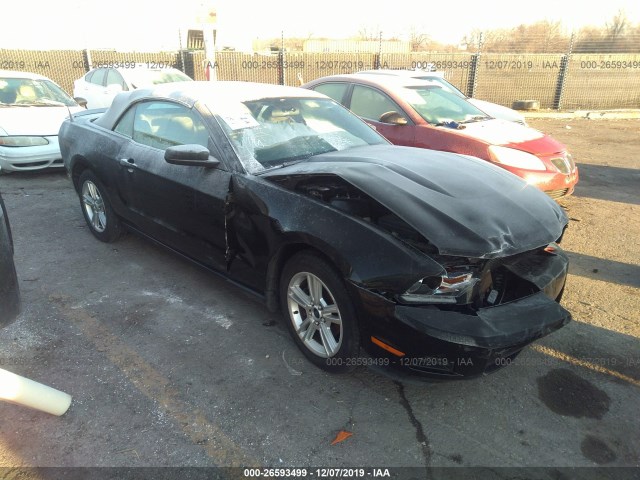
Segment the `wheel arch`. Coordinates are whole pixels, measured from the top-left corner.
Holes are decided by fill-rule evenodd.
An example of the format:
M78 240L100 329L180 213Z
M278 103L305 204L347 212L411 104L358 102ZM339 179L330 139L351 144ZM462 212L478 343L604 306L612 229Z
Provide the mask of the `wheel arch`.
M70 174L72 182L76 191L79 192L80 190L79 180L81 176L86 170L91 169L90 163L85 157L80 155L77 155L72 158L71 165Z
M330 252L326 249L316 244L312 244L298 240L282 245L271 258L267 266L265 292L265 297L268 310L275 313L279 310L279 296L280 278L284 267L289 260L295 255L301 252L309 252L319 257L328 264L335 269L337 274L344 280L350 268L347 262L334 252Z

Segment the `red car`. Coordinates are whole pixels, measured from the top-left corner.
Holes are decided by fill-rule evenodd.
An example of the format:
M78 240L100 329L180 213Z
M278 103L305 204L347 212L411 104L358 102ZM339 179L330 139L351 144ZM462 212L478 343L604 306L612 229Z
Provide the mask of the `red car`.
M361 117L394 144L439 150L474 156L491 162L521 177L528 183L536 186L553 198L563 197L572 193L578 180L578 170L566 147L551 137L529 127L491 117L467 101L445 90L434 82L398 77L367 74L326 76L303 85L303 87L322 93L339 102Z

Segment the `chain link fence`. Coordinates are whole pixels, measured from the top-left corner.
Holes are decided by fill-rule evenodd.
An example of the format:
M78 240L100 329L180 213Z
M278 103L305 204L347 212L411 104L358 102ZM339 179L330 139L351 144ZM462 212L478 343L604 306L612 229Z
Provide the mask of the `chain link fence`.
M225 51L216 52L215 60L207 61L203 51L151 52L84 51L59 50L41 51L0 49L0 69L28 71L45 75L60 84L67 92L73 93L73 81L95 66L130 66L140 64L158 68L175 67L196 80L204 80L207 67L220 80L249 81L296 86L323 76L381 68L388 69L415 69L434 68L465 94L507 106L518 100L537 100L543 109L589 109L640 108L640 35L628 35L624 38L596 38L596 33L554 38L549 32L536 38L515 39L495 34L484 39L482 33L468 40L465 51L449 46L436 51L400 51L413 48L408 42L394 47L380 36L377 50L373 52L376 42L333 42L324 47L316 41L312 51L305 51L305 43L300 43L295 51L288 51L284 41L260 53Z

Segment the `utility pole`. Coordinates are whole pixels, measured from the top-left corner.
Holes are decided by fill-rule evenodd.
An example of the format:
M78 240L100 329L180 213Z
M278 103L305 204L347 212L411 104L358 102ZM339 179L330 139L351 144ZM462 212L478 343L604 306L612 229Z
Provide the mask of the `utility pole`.
M217 78L216 51L216 39L217 17L217 12L210 1L206 1L200 2L200 13L197 18L202 27L203 40L205 55L205 64L204 69L207 80L216 82Z

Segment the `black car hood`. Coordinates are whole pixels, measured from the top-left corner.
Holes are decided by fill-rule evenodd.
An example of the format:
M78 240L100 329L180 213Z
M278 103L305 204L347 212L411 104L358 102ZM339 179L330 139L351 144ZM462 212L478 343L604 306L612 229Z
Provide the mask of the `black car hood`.
M414 228L438 248L440 254L482 258L490 258L511 255L538 248L559 239L568 221L567 216L557 203L539 190L507 171L477 158L423 149L385 145L376 145L318 155L299 163L264 173L262 177L275 179L279 177L332 174L340 177L379 202Z

